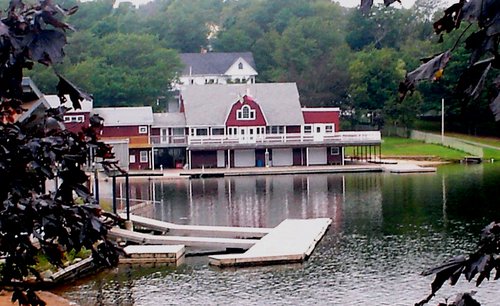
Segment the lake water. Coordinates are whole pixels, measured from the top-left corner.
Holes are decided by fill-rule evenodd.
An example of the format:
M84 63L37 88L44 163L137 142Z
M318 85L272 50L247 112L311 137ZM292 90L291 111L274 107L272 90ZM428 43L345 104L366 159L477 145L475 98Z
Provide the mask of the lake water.
M142 214L164 220L187 224L274 227L286 218L328 217L333 219L332 225L307 262L301 264L219 270L209 266L207 257L188 257L185 265L177 268L155 267L121 267L61 288L61 294L82 305L268 305L412 305L428 295L433 277L421 277L420 272L453 256L473 250L481 229L492 220L500 220L500 163L475 165L450 165L440 167L437 173L399 175L382 173L295 175L220 178L189 180L133 181L131 188L132 198L155 198L156 204L142 209ZM484 282L479 289L462 280L453 288L446 283L429 305L434 305L459 292L477 290L476 298L485 305L499 305L500 282Z

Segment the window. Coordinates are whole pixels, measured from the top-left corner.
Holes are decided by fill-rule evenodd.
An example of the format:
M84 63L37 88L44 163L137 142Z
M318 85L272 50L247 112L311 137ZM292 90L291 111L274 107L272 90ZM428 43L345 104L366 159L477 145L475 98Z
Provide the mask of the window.
M308 125L307 125L303 127L303 133L306 134L311 134L312 132L312 126Z
M140 163L147 163L148 161L148 151L140 151Z
M84 122L84 115L74 115L72 116L64 116L64 122L67 123L80 123Z
M238 64L238 69L242 70L243 68L243 64L241 63Z
M139 134L147 134L148 130L147 126L139 126L139 130L138 128Z
M196 129L196 135L199 136L207 136L208 134L208 129L206 128L200 128Z
M237 119L242 120L254 120L256 115L255 114L255 110L251 109L248 105L244 105L241 109L237 111Z
M333 126L331 125L326 125L325 128L325 132L328 133L333 133Z
M340 151L340 148L338 147L331 147L330 150L330 154L333 155L339 155Z
M129 163L133 164L134 163L136 162L136 158L134 157L137 157L133 154L131 155L129 155Z
M224 129L222 128L212 128L212 135L224 135Z

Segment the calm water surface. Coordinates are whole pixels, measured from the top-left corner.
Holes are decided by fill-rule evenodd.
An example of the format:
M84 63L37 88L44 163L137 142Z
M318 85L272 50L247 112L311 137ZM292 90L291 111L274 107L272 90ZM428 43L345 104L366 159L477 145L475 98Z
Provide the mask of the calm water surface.
M308 261L303 264L223 270L209 267L207 257L189 257L185 265L178 268L152 267L122 267L62 288L63 295L83 305L271 305L412 305L428 295L432 278L418 275L421 271L452 256L474 249L480 229L493 220L500 220L500 163L469 166L455 165L440 167L437 174L422 174L400 175L375 173L365 174L294 175L160 181L133 181L131 191L133 198L156 198L156 204L140 210L141 214L164 220L187 224L274 227L286 218L328 217L334 219L331 227ZM500 305L500 282L484 282L475 297L485 305ZM474 290L472 285L462 281L454 288L446 284L429 305L435 305L458 292Z

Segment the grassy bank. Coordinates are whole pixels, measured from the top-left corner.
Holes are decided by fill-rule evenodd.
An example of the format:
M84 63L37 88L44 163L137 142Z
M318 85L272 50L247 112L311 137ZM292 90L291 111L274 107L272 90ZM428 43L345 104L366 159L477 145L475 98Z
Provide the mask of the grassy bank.
M395 137L383 137L382 148L382 153L383 157L395 157L416 156L432 158L433 157L446 160L460 160L468 154L463 152L449 148L434 144L428 144L421 141L410 139Z

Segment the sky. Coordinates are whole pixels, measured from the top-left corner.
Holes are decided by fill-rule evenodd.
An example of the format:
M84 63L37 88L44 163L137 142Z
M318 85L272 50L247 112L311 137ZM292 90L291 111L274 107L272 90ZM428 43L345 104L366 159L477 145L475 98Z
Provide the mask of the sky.
M347 7L354 7L359 6L360 2L360 0L335 0L335 2L339 2L342 6ZM142 4L144 4L150 1L151 0L116 0L116 5L120 2L131 2L135 5L138 6ZM401 0L403 6L407 8L411 7L415 1L416 0ZM374 3L383 3L383 1L381 0L374 0ZM398 3L394 3L393 6L398 7L399 5Z

